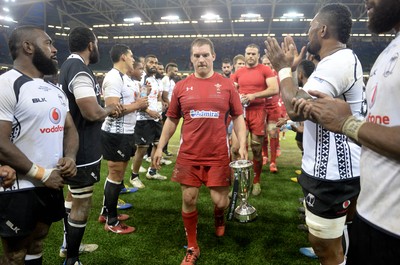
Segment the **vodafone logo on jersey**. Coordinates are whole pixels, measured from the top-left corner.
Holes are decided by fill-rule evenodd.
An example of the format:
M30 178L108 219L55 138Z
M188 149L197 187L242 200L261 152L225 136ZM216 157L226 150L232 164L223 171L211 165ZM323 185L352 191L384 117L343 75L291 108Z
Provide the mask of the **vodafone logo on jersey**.
M47 133L54 133L61 132L64 130L64 126L58 125L60 123L61 119L61 111L57 108L54 107L50 109L49 114L49 118L52 123L55 124L54 126L46 128L40 128L40 131L42 134Z
M49 113L49 117L52 123L57 124L60 122L61 118L61 112L58 108L52 107L54 108L51 108Z

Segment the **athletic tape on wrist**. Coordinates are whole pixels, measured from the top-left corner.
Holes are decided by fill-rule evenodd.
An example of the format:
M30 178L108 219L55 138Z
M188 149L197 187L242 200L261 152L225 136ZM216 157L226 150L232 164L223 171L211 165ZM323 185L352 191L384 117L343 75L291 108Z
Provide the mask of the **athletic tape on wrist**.
M46 169L37 165L34 163L33 162L32 166L26 175L42 181L43 183L48 180L49 176L50 178L51 172L55 169Z
M280 82L281 81L285 79L290 77L291 79L292 77L292 72L290 67L286 67L279 70L278 74Z
M358 141L358 133L360 128L365 122L366 121L356 119L354 116L349 116L344 123L342 129L343 134L357 141Z

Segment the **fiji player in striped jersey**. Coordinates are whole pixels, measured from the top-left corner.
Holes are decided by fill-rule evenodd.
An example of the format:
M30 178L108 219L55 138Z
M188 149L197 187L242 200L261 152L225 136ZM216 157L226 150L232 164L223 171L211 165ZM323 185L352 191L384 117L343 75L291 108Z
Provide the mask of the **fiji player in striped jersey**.
M0 78L0 141L0 164L7 164L13 167L17 172L17 178L10 188L9 176L0 188L0 235L2 239L4 256L0 260L0 264L28 264L33 265L42 264L43 243L52 222L60 220L64 216L63 197L62 190L64 177L73 177L77 173L75 162L78 145L78 135L69 111L67 97L61 89L43 80L44 75L52 75L57 73L57 51L53 45L52 39L41 29L30 26L23 26L14 30L9 39L9 47L13 61L13 69L3 74Z

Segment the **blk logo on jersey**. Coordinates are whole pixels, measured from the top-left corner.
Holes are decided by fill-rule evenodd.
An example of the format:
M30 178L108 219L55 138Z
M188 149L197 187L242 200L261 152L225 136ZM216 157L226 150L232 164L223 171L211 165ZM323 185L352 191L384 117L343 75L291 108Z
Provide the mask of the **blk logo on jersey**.
M61 111L58 109L53 107L53 108L50 109L49 117L52 123L57 124L60 122L61 118Z
M47 102L46 99L47 98L34 98L33 97L32 102L35 103Z
M219 118L219 111L215 111L195 110L190 110L190 117L193 118Z

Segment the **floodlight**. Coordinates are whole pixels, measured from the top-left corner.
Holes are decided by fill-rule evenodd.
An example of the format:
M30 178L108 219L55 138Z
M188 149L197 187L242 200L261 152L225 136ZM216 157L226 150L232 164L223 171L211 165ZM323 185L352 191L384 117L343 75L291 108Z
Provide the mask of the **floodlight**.
M206 13L206 14L201 16L202 19L209 20L219 20L220 18L220 16L215 14L210 13Z
M139 17L133 17L131 18L124 18L124 21L127 22L140 22L143 20Z
M303 13L291 12L287 12L289 13L284 13L282 17L285 18L299 18L304 17L304 14Z
M160 18L163 20L179 20L179 16L173 15L168 15L170 16L164 16Z
M248 13L244 14L241 14L241 17L244 18L260 18L261 16L260 14Z

